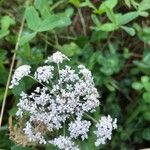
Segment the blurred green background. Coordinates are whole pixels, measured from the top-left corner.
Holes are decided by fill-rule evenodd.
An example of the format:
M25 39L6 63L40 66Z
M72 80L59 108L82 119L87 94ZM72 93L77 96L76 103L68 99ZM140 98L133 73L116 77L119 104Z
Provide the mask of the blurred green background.
M101 95L101 108L93 116L98 119L100 114L109 114L113 117L118 118L118 129L113 132L112 140L105 145L98 148L104 150L135 150L139 149L150 148L150 13L150 0L10 0L0 0L0 107L1 109L5 89L10 67L12 61L13 53L16 52L16 56L14 69L22 64L29 64L35 67L42 65L44 60L55 51L60 51L70 57L73 66L81 63L91 70L98 90ZM24 148L9 140L9 132L8 128L10 124L8 120L9 116L15 118L16 106L21 91L30 89L33 84L25 80L20 86L8 91L6 104L5 106L2 126L0 129L0 149L7 150L17 150L54 149L47 146L46 148L36 147ZM80 144L81 150L96 150L92 143L94 137L89 133L89 139ZM17 40L21 24L24 28L20 34L22 36ZM14 47L18 44L17 51Z

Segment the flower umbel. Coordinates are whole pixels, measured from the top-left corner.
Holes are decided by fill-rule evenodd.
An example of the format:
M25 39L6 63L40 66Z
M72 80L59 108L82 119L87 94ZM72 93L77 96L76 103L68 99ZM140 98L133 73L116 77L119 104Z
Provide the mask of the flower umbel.
M11 83L12 83L11 87L18 85L20 80L25 76L30 77L36 81L38 85L34 84L34 90L32 87L32 92L27 92L23 91L20 95L19 103L17 104L18 108L16 115L18 119L23 120L22 131L26 136L29 142L39 144L45 144L49 143L56 146L60 149L69 150L79 150L79 148L76 144L77 137L83 140L88 139L88 133L90 128L93 124L91 121L95 119L91 119L90 114L97 110L95 109L100 106L99 95L94 83L91 71L87 69L84 65L80 65L75 69L68 65L64 65L62 64L64 60L69 60L69 58L60 52L56 52L45 61L50 63L50 64L38 67L35 72L31 72L31 67L27 65L20 66L14 73ZM97 137L95 144L97 147L101 144L105 144L107 139L111 140L112 130L117 128L116 119L114 121L108 114L108 117L103 117L98 121L95 120L94 123L97 122L96 125L97 131L94 132ZM59 130L59 137L54 134ZM52 136L46 136L52 133ZM89 114L86 115L87 119L85 118L85 114Z
M99 146L101 144L105 144L107 139L110 140L111 140L112 130L117 128L117 124L115 123L117 123L117 119L115 117L114 121L110 116L109 114L106 118L106 116L101 117L101 118L97 124L96 123L97 131L94 131L95 135L96 133L97 139L95 143L96 146Z

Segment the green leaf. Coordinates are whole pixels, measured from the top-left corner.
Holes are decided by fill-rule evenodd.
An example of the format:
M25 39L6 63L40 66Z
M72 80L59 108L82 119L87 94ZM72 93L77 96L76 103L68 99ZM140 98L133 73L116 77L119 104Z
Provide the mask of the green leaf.
M98 12L101 13L105 12L107 8L111 9L111 10L117 5L118 1L119 0L107 0L103 2L100 6Z
M149 91L150 93L150 82L147 82L143 83L145 90Z
M9 33L8 29L7 31L4 31L0 30L0 39L1 39L7 35L9 34Z
M116 30L118 28L115 24L111 23L106 23L97 28L99 30L108 32Z
M120 27L130 35L133 36L135 35L135 30L133 28L125 26L122 26Z
M19 42L19 45L23 45L28 42L32 40L36 35L38 33L34 32L32 33L28 33L22 36Z
M41 18L40 20L38 13L34 7L33 6L29 6L26 8L25 15L25 19L27 20L27 24L29 28L35 31L37 30L41 22Z
M150 128L146 128L146 130L145 128L142 134L143 139L150 141Z
M142 11L150 9L150 0L143 0L139 5L138 10Z
M139 16L139 13L137 12L130 12L123 15L120 15L117 19L118 24L120 25L124 25L130 22Z
M150 112L145 112L143 115L145 120L150 121Z
M149 15L149 13L145 11L139 11L138 14L139 12L139 16L146 17L150 16Z
M143 98L146 103L150 103L150 92L147 92L143 93Z
M49 16L50 15L49 6L48 0L35 0L34 2L35 8L39 10L41 14L42 18L45 18Z
M140 90L144 87L143 86L140 82L135 82L132 84L132 88L136 90Z
M149 77L147 76L142 76L141 79L141 81L143 84L148 82L149 81Z
M4 16L3 18L2 16L1 23L1 30L3 31L7 31L11 23L11 18L8 16Z
M70 18L65 16L57 15L52 15L50 16L43 21L42 22L39 27L37 31L40 32L51 30L53 30L55 28L59 28L67 26L71 24Z
M70 57L72 57L72 56L81 54L81 48L73 42L71 42L71 43L63 45L62 50L61 51L66 55Z
M92 14L91 17L92 20L97 27L99 27L101 24L99 20L96 15Z
M114 13L111 9L107 7L106 9L106 13L108 17L112 23L116 24L116 18Z
M130 0L124 0L126 4L129 8L131 7L131 3Z
M79 7L80 5L80 0L69 0L69 3L73 4L75 7Z

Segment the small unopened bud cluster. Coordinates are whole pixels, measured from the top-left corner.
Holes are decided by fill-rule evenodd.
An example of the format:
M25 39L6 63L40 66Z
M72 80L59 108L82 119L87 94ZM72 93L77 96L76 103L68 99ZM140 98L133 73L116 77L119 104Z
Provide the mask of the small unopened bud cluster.
M27 137L29 142L33 142L39 144L51 144L58 147L59 149L70 150L79 150L79 147L75 144L78 137L82 140L88 139L88 133L91 127L94 123L91 122L91 117L87 117L96 110L96 108L100 106L99 95L94 83L92 75L90 71L83 65L79 65L76 70L72 69L69 65L62 65L63 61L70 59L60 52L56 52L45 61L46 65L38 67L35 72L31 72L31 67L28 65L24 65L17 68L12 78L11 84L11 88L18 85L20 81L23 77L29 77L37 81L37 85L33 91L27 94L24 90L20 95L20 99L18 105L18 110L16 114L17 118L25 120L24 126L22 130ZM103 116L96 124L97 130L93 132L96 134L97 138L95 141L95 145L98 146L101 144L105 144L107 139L111 140L112 130L117 128L116 121L118 120L114 120L109 116L107 117ZM56 133L57 129L61 135L52 137L47 135L52 132ZM42 127L45 131L43 133Z

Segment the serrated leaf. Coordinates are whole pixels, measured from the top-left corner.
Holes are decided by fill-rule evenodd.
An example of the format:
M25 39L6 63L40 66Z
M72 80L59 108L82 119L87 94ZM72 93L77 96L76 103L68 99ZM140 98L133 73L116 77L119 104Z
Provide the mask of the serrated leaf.
M135 35L135 30L133 28L125 26L122 26L120 27L130 35L133 36Z
M28 6L26 9L25 14L25 18L27 22L28 27L33 30L36 31L38 28L41 22L41 20L39 16L37 11L36 10L33 6Z
M32 32L34 33L28 33L22 36L19 42L19 45L23 45L31 40L36 36L36 32Z

